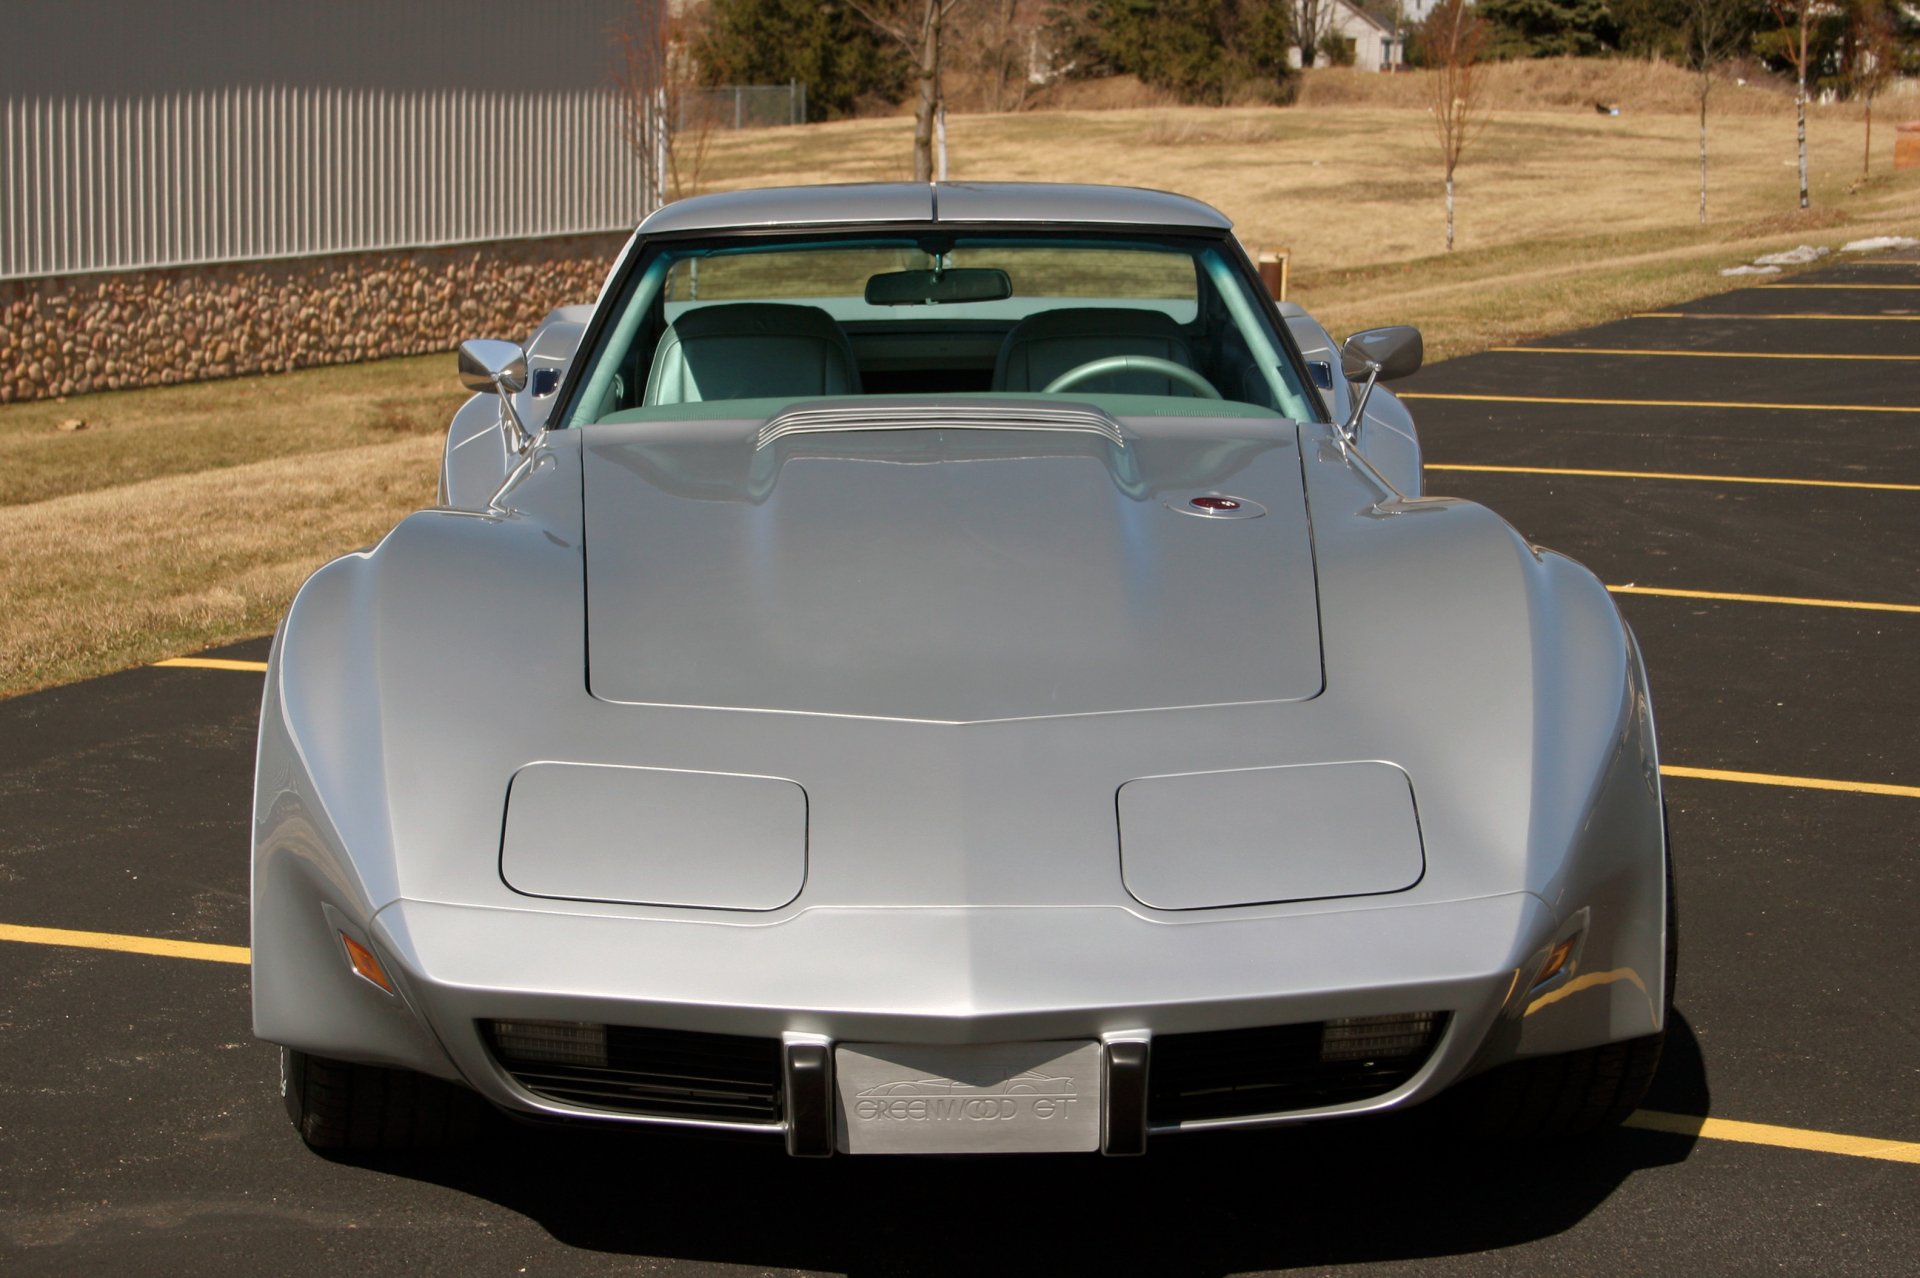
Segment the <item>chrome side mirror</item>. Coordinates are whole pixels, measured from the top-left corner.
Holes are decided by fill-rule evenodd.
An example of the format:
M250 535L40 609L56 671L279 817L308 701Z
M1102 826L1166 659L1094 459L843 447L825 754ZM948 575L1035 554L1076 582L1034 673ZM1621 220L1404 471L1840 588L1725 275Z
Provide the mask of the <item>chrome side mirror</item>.
M1363 382L1348 419L1341 429L1344 441L1351 444L1356 440L1372 389L1378 381L1405 377L1419 370L1423 359L1423 342L1419 329L1409 326L1390 326L1367 330L1349 336L1341 347L1342 370L1348 381Z
M1358 381L1377 375L1377 380L1394 380L1417 372L1423 361L1423 340L1418 329L1411 326L1391 326L1362 331L1349 336L1341 347L1342 371L1350 381Z
M536 438L522 422L512 397L526 388L529 378L526 353L518 344L502 340L472 339L461 343L458 351L459 371L462 384L473 392L500 396L502 425L507 435L509 445L517 455L528 452Z
M525 388L528 378L526 354L518 344L502 340L473 339L461 343L458 351L460 379L465 387L478 393L515 393Z

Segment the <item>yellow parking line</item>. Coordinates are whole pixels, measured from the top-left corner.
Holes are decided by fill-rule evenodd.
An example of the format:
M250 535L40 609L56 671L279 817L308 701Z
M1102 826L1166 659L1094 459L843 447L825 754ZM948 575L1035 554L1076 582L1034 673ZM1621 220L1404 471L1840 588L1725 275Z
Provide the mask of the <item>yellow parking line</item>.
M1911 492L1920 492L1920 485L1871 481L1849 481L1663 472L1618 471L1594 469L1464 464L1424 463L1425 470L1482 473L1500 473L1744 484L1821 487Z
M1607 585L1608 590L1613 593L1721 601L1746 602L1843 609L1908 613L1920 613L1920 604L1910 604L1764 595L1732 592L1720 592L1628 585Z
M1920 1143L1881 1139L1725 1119L1642 1110L1627 1117L1624 1126L1642 1130L1905 1163L1920 1163Z
M1433 400L1506 403L1654 407L1707 408L1920 414L1920 405L1905 406L1760 402L1529 396L1405 391L1396 393L1401 400Z
M1663 776L1785 787L1915 798L1920 798L1920 786L1914 786L1787 775L1699 768L1661 764L1660 771Z
M1792 283L1784 282L1758 286L1765 289L1834 290L1860 289L1865 290L1920 290L1920 284L1848 283Z
M1616 356L1794 360L1799 361L1869 361L1920 362L1920 355L1884 354L1822 354L1733 352L1636 348L1552 347L1551 346L1495 346L1487 349L1502 353L1536 353Z
M248 947L109 933L26 926L0 923L0 941L102 950L245 965L251 961Z
M151 664L158 667L195 668L253 672L264 672L267 668L267 663L262 661L249 661L213 658L194 658L189 657L164 659Z
M1879 313L1867 315L1821 313L1738 313L1716 312L1648 312L1632 314L1629 318L1678 318L1722 320L1859 320L1920 321L1920 315Z

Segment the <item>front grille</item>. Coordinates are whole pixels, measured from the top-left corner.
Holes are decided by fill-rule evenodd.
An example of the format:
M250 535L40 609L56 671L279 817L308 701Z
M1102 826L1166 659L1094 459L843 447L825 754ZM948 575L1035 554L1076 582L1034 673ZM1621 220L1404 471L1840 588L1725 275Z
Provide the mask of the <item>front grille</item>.
M781 1121L781 1043L776 1039L560 1022L482 1021L483 1036L498 1061L517 1083L533 1094L559 1102L637 1115L764 1124Z
M1407 1082L1428 1059L1445 1026L1445 1013L1412 1013L1400 1016L1360 1018L1225 1031L1157 1036L1152 1041L1149 1074L1149 1123L1158 1125L1289 1112L1361 1100L1387 1093Z

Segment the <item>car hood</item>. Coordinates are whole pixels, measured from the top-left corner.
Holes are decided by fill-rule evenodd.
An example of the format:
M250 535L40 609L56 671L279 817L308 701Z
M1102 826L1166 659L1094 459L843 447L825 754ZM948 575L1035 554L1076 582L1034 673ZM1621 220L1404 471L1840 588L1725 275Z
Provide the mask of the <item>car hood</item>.
M963 419L898 403L825 415L831 429L779 430L764 419L597 426L582 443L589 689L601 701L959 722L1314 698L1323 686L1315 571L1296 427L1273 417L1112 419L1089 408L1057 430L1032 423L1059 406L1002 405ZM1235 498L1238 508L1210 516L1191 501L1212 494Z

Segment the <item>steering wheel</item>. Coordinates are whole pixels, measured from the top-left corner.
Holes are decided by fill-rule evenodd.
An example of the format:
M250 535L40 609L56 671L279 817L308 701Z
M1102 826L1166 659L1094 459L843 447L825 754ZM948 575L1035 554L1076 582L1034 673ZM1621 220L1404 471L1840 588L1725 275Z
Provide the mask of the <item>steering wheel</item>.
M1114 355L1093 360L1074 367L1057 376L1043 388L1043 393L1057 392L1110 373L1137 371L1161 374L1192 389L1202 397L1218 400L1224 397L1208 380L1192 369L1167 359L1141 355Z

